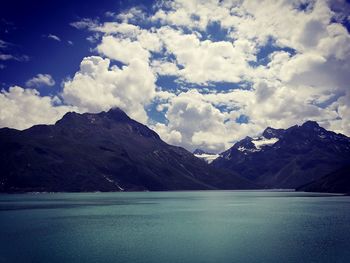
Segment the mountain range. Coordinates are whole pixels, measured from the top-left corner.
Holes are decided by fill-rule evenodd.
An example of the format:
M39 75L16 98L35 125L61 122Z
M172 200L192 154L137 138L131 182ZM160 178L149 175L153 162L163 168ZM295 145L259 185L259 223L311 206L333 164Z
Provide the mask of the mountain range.
M286 129L276 129L269 127L263 131L261 136L254 138L248 137L236 143L229 149L221 154L220 157L214 160L211 165L217 168L224 168L238 173L245 178L261 185L267 188L290 188L294 189L320 179L329 174L350 164L350 140L347 136L329 131L321 127L315 121L308 121L300 126L296 125Z
M309 121L300 126L294 126L287 129L276 129L269 127L259 136L254 138L248 137L236 143L228 150L220 154L209 153L198 149L192 154L183 148L170 145L161 140L158 134L144 125L130 118L119 107L108 111L94 114L69 112L53 125L37 125L23 131L7 128L0 129L0 192L54 192L61 191L74 192L97 191L151 191L184 190L245 189L270 188L292 188L304 191L349 192L350 138L324 129L315 122Z
M97 114L69 112L54 125L38 125L22 131L6 128L0 129L0 192L55 191L64 191L77 192L86 191L181 190L208 189L253 189L258 187L254 183L241 177L234 172L222 170L212 167L183 148L170 145L161 140L156 132L128 117L122 110L116 108L106 112L102 112Z

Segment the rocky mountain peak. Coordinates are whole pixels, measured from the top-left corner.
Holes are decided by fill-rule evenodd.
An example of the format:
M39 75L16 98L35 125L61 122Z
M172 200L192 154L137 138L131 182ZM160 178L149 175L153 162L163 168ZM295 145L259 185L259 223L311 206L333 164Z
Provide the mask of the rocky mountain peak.
M305 121L307 122L303 123L301 127L304 128L311 129L315 129L316 127L316 129L320 128L319 124L315 121L314 121L308 120L310 121Z
M269 127L267 127L264 131L262 135L264 137L267 139L276 138L280 138L284 132L286 130L282 129L276 129Z
M118 107L113 107L115 108L112 108L107 112L106 113L107 116L112 119L118 121L126 121L130 120L129 116L122 110Z

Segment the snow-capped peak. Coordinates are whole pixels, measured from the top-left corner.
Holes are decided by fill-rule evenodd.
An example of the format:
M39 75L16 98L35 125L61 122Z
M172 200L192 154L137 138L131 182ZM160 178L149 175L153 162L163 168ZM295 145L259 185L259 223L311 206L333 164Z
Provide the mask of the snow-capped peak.
M235 144L235 149L246 154L249 152L257 152L261 151L263 147L268 146L270 146L274 144L278 141L279 141L279 138L273 137L267 138L264 136L258 136L260 137L256 137L252 138L250 137L243 140Z

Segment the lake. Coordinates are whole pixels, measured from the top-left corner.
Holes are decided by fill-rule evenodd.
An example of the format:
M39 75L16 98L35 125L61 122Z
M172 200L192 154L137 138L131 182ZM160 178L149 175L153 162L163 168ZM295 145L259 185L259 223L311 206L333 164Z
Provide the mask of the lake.
M0 262L89 262L175 263L285 262L350 262L350 197L326 194L291 192L247 191L191 191L187 192L131 192L109 193L73 193L0 195Z

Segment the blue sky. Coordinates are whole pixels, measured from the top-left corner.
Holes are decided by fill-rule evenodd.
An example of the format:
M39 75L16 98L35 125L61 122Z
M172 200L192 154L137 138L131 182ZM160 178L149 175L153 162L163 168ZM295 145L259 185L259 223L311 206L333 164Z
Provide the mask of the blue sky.
M93 1L71 1L67 0L55 1L36 0L32 1L18 0L2 2L0 11L1 23L0 39L4 41L8 42L8 47L0 52L4 54L10 53L21 58L28 55L28 60L24 58L23 61L12 60L0 62L5 68L0 71L1 87L7 89L13 85L25 85L26 81L40 72L44 72L53 76L57 79L56 84L50 93L54 93L60 89L60 80L72 75L78 70L81 60L86 56L91 54L90 50L94 45L85 39L90 35L86 32L80 31L70 25L71 22L87 17L93 18L98 17L104 18L106 12L110 11L119 12L135 5L139 5L141 1L113 1L109 0ZM142 6L151 6L152 1L142 1ZM60 41L47 37L50 35L54 35L59 37ZM41 90L44 94L48 92L47 90ZM70 40L72 44L68 43Z
M12 1L2 5L0 33L0 126L24 129L39 123L52 124L68 111L97 112L118 106L132 117L156 130L166 142L186 147L190 150L197 148L218 152L227 148L235 141L247 136L257 136L266 127L286 128L310 119L318 121L325 128L350 135L349 119L350 111L349 73L350 68L349 3L341 0L317 1L300 0L252 1L177 0L173 1L63 1Z

